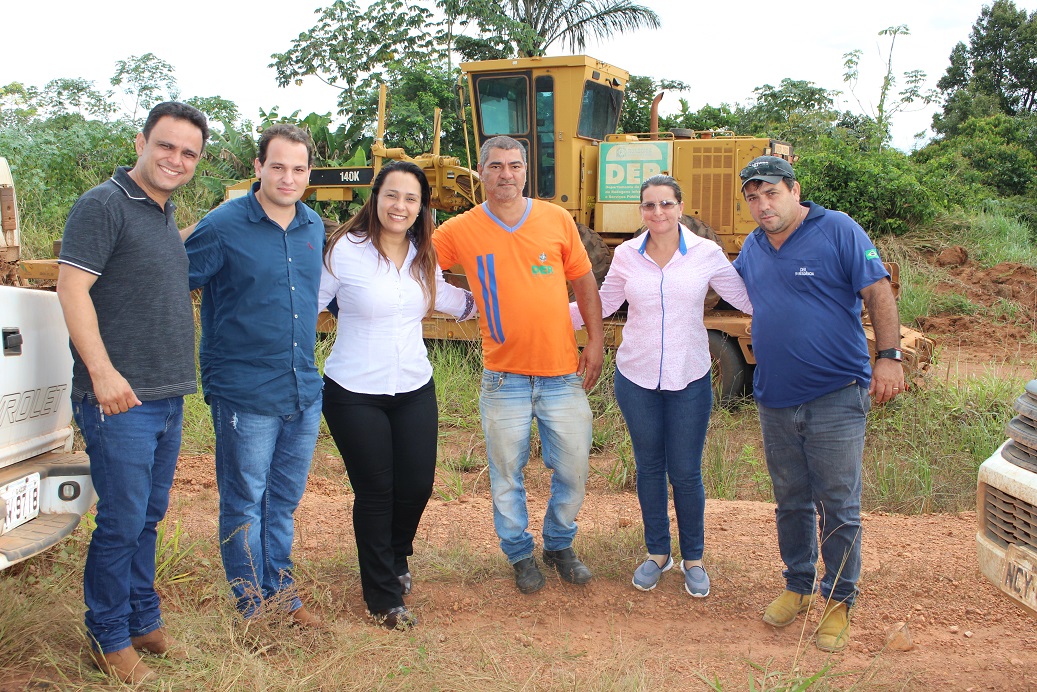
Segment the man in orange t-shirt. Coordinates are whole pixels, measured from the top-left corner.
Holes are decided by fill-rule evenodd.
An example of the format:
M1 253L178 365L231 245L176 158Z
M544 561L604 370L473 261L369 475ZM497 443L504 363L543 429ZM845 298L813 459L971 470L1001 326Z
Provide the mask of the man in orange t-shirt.
M481 148L479 171L488 201L444 223L433 236L440 264L445 269L459 263L464 269L478 305L484 357L480 407L489 465L495 527L502 549L515 569L516 586L525 594L541 589L546 582L534 558L534 540L529 531L523 471L529 457L531 424L535 418L541 441L545 466L552 470L551 494L543 524L543 559L567 581L581 585L591 579L591 572L577 557L571 546L577 531L575 519L583 501L587 479L592 417L585 392L593 387L600 375L603 359L603 334L600 302L591 266L572 217L560 207L522 196L526 178L526 151L517 140L504 136L489 138ZM566 279L571 282L588 334L587 346L579 353L569 315Z

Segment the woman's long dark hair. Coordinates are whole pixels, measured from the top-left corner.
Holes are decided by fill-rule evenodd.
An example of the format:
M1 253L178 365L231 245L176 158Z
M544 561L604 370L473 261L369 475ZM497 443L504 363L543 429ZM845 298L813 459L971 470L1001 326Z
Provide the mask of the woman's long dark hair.
M338 227L329 237L324 250L324 265L332 272L330 257L335 244L347 234L351 242L358 243L369 240L384 261L392 263L383 250L381 242L382 229L378 218L377 207L380 191L387 176L393 172L403 172L415 177L421 189L421 205L414 223L408 232L412 243L416 246L417 255L411 266L411 276L420 284L429 312L435 307L437 257L431 239L434 229L433 212L430 207L431 193L430 186L422 169L413 163L406 161L393 161L382 167L373 183L370 197L357 214Z

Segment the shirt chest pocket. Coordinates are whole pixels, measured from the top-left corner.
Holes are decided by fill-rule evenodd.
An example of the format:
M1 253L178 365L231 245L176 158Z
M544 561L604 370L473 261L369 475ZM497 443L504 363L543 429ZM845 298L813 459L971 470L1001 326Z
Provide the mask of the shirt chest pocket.
M781 276L784 282L788 287L798 291L811 292L817 290L826 282L825 271L818 259L810 258L781 258Z

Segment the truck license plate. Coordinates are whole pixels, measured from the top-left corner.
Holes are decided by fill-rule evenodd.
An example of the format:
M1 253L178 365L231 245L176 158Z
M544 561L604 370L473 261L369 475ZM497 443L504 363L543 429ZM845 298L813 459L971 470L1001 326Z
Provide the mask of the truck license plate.
M1000 589L1007 594L1032 609L1037 610L1037 554L1013 544L1009 546L1006 552L1005 565L1001 575Z
M40 473L34 473L0 487L0 495L6 502L7 512L4 521L4 533L9 531L35 518L39 514L40 502Z

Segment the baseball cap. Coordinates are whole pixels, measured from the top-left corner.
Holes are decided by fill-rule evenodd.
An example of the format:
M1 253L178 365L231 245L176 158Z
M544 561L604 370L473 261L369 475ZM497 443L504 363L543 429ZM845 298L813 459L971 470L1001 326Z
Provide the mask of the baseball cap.
M772 184L776 184L784 178L795 180L796 176L790 163L784 159L774 156L761 156L754 159L739 172L743 189L748 182L758 180Z

